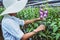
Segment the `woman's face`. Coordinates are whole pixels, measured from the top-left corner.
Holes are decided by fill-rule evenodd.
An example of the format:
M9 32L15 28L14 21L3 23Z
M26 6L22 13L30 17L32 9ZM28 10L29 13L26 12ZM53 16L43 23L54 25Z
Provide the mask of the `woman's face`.
M11 13L8 15L15 16L16 16L17 13Z

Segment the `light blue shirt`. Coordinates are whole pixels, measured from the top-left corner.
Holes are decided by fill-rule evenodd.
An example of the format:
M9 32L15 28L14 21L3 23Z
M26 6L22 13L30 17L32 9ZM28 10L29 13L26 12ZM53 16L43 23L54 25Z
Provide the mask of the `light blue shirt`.
M21 31L20 26L20 25L24 26L24 20L20 20L20 19L13 16L7 15L5 15L2 21L2 29L4 40L19 40L23 37L24 33Z

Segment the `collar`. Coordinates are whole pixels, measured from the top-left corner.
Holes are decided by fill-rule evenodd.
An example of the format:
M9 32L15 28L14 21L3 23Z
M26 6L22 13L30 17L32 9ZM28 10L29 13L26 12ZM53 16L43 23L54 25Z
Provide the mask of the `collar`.
M4 14L4 18L15 18L15 16L5 15Z

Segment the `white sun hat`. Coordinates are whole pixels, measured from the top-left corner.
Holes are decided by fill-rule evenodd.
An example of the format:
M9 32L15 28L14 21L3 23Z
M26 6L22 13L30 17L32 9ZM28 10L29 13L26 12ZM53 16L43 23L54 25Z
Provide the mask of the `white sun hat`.
M25 6L28 0L3 0L3 4L6 9L6 10L1 13L0 16L3 15L12 13L16 13L22 10Z

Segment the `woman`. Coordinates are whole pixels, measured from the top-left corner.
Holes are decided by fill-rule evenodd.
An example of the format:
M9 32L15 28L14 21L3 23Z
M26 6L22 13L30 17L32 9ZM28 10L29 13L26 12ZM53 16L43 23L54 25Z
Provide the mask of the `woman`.
M24 26L24 25L32 23L43 19L38 18L30 20L25 20L25 21L20 19L16 17L15 17L17 13L18 12L22 10L25 6L27 2L27 0L3 0L3 4L6 9L2 14L0 14L1 17L3 14L4 17L2 21L2 29L4 40L27 40L31 37L37 33L42 30L45 30L45 26L43 25L41 25L37 28L31 32L29 33L24 34L20 28L20 25Z

